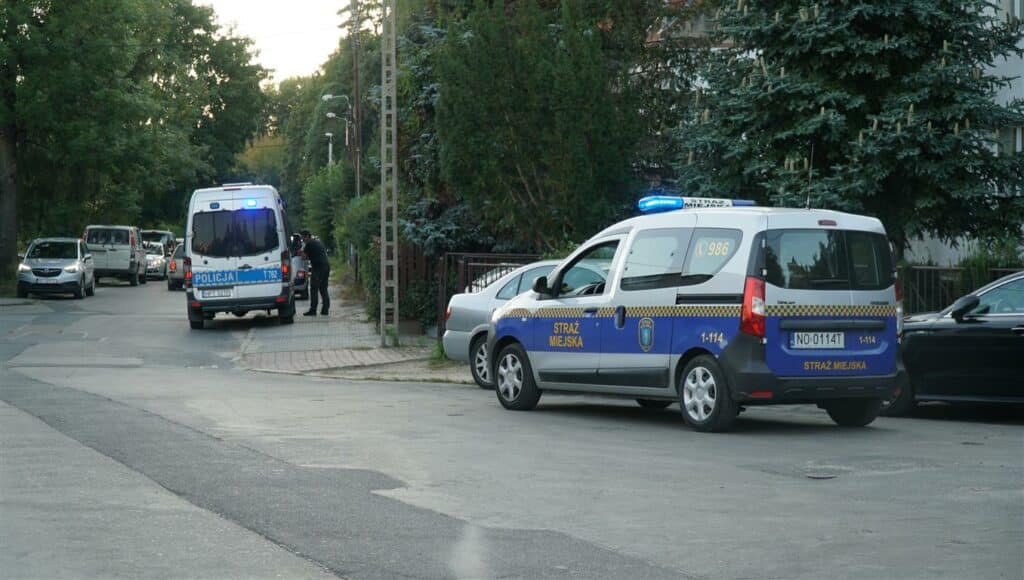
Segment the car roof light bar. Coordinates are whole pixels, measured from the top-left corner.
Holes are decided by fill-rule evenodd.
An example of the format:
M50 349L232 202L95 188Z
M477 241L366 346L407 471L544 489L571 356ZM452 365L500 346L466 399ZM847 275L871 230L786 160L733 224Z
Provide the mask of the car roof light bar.
M638 203L638 209L643 213L656 213L689 208L712 208L735 207L751 207L757 204L752 200L717 198L688 197L657 195L643 197Z

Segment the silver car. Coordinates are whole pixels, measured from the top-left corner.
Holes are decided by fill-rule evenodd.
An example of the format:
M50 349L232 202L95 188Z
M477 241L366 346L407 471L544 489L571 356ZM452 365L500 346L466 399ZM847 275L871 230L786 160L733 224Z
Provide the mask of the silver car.
M183 288L184 280L184 254L185 246L179 242L176 246L167 263L167 289L170 291Z
M159 279L167 279L168 273L168 253L166 248L162 242L144 242L146 261L146 276Z
M93 258L84 242L74 238L40 238L32 242L18 268L17 297L23 298L31 294L71 294L80 299L94 294L96 282Z
M474 380L481 388L490 389L494 387L491 376L486 345L488 325L492 313L508 300L530 289L537 278L548 275L559 260L545 260L522 266L499 276L492 271L474 281L468 289L481 288L477 291L454 295L450 300L446 312L446 329L442 340L445 355L452 360L470 363L470 370ZM606 275L597 268L593 268L591 274L595 280L604 280Z

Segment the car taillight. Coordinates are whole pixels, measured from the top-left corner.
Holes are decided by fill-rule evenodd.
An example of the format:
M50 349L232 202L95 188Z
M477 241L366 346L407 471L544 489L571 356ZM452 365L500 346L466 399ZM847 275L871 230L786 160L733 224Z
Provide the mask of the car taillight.
M289 280L290 268L290 261L291 257L289 251L285 250L286 251L281 252L281 271L282 281L284 282Z
M449 305L446 310L444 320L447 321L449 320L452 314L452 309Z
M186 257L182 259L183 263L184 275L184 286L188 288L192 287L192 280L193 276L191 258Z
M763 338L765 334L766 321L765 294L765 280L752 276L748 276L745 281L743 301L741 312L740 331L746 334Z
M172 273L176 272L176 260L171 260L170 264L169 265L169 269Z

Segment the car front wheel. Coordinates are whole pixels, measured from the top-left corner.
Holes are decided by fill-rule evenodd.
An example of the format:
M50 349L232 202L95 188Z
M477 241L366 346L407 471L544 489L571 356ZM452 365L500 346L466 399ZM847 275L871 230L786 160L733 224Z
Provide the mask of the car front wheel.
M540 400L541 392L535 383L531 367L525 350L518 344L510 344L501 349L494 368L495 374L495 388L498 399L504 408L511 410L532 410Z

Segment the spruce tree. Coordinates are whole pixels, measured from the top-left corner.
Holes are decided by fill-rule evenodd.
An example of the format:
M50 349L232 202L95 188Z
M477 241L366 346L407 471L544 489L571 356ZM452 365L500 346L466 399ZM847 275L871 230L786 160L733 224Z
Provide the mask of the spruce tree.
M735 0L720 3L714 15L714 41L723 47L705 62L701 82L694 86L687 117L676 133L680 187L694 195L751 197L778 206L830 208L879 216L901 253L910 238L929 232L948 239L963 235L985 237L1019 233L1024 216L1024 153L995 154L997 131L1024 125L1024 102L996 103L996 94L1013 79L995 75L990 67L1005 57L1022 55L1021 21L996 11L992 3L982 0L833 0L814 3L791 0Z

